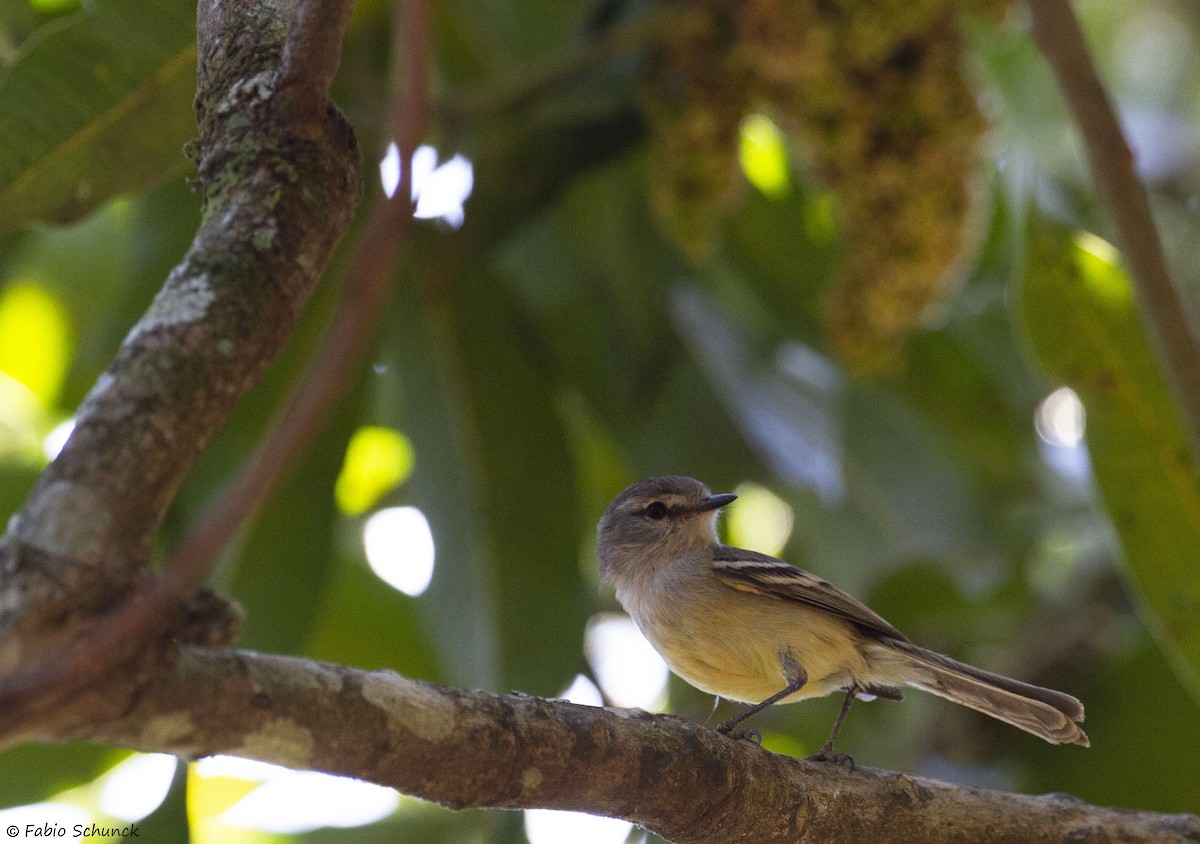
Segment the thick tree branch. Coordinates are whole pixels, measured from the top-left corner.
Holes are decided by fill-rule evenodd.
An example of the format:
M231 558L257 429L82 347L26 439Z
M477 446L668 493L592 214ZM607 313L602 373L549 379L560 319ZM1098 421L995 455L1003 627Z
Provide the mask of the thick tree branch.
M1200 345L1183 299L1171 278L1145 189L1135 174L1133 157L1106 92L1094 66L1078 22L1067 0L1029 0L1034 38L1052 68L1082 134L1094 182L1115 223L1118 245L1134 283L1143 321L1161 369L1169 385L1189 439L1193 459L1200 460Z
M636 710L608 710L516 694L498 695L409 680L390 672L371 672L281 656L188 648L164 665L149 665L141 683L131 683L125 673L61 709L41 729L41 738L84 738L189 757L226 753L362 778L455 808L479 807L568 809L626 818L675 841L718 844L741 842L920 842L1200 841L1200 818L1099 808L1065 795L1027 796L959 787L917 777L803 761L775 754L674 716L655 716ZM111 713L111 720L98 721L96 712Z
M182 579L159 581L146 576L150 542L173 496L209 440L286 339L351 218L359 197L358 150L351 129L335 110L322 108L306 115L282 117L275 98L276 72L293 8L288 3L201 2L198 16L199 84L196 102L200 125L197 186L204 200L204 218L192 245L79 410L74 433L58 458L46 469L0 545L0 574L4 575L0 620L0 669L8 674L0 691L0 709L12 718L21 706L45 706L99 672L166 623L194 584ZM88 620L129 595L129 601L92 627ZM218 627L230 633L227 614L218 612L212 636Z

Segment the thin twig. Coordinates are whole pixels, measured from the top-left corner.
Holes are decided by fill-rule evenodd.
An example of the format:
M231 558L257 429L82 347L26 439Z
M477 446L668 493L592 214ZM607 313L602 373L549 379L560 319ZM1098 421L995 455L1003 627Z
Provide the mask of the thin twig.
M1095 184L1115 223L1118 244L1131 275L1147 333L1181 415L1194 458L1200 461L1200 346L1185 303L1172 280L1153 218L1146 190L1135 174L1134 158L1089 53L1082 31L1068 0L1029 0L1034 39L1050 64L1082 134Z
M423 135L429 114L428 99L428 72L431 37L429 0L402 0L394 5L393 30L393 96L387 125L389 133L400 149L402 162L401 183L396 195L403 197L411 195L411 157Z

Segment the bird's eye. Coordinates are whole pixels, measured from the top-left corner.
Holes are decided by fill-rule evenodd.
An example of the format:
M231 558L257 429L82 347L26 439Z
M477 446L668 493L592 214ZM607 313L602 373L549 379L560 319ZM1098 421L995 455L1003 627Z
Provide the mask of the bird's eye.
M662 520L667 516L668 512L666 505L656 500L645 508L644 513L648 518L655 520Z

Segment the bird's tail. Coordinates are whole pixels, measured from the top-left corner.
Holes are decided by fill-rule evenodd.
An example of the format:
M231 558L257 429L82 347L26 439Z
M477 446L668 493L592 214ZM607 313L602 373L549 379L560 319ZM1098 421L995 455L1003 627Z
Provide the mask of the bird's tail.
M1080 701L1070 695L1022 682L973 667L906 641L889 640L885 646L904 661L903 682L907 685L923 690L984 713L1040 737L1053 744L1073 743L1086 747L1090 746L1089 739L1076 723L1084 720L1084 708Z

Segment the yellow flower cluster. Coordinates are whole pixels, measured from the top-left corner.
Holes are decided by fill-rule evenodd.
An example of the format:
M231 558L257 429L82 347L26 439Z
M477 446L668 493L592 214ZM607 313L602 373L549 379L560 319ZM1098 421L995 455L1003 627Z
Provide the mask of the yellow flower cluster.
M997 2L954 3L948 0L707 0L681 7L679 23L663 33L647 66L644 100L656 137L655 203L671 235L694 259L705 256L722 216L737 200L745 183L737 171L738 129L747 114L765 109L797 144L813 177L834 192L845 250L841 275L827 299L826 328L830 347L853 369L872 372L890 367L908 335L954 277L953 267L973 215L972 183L985 124L964 74L959 15L1003 5Z

